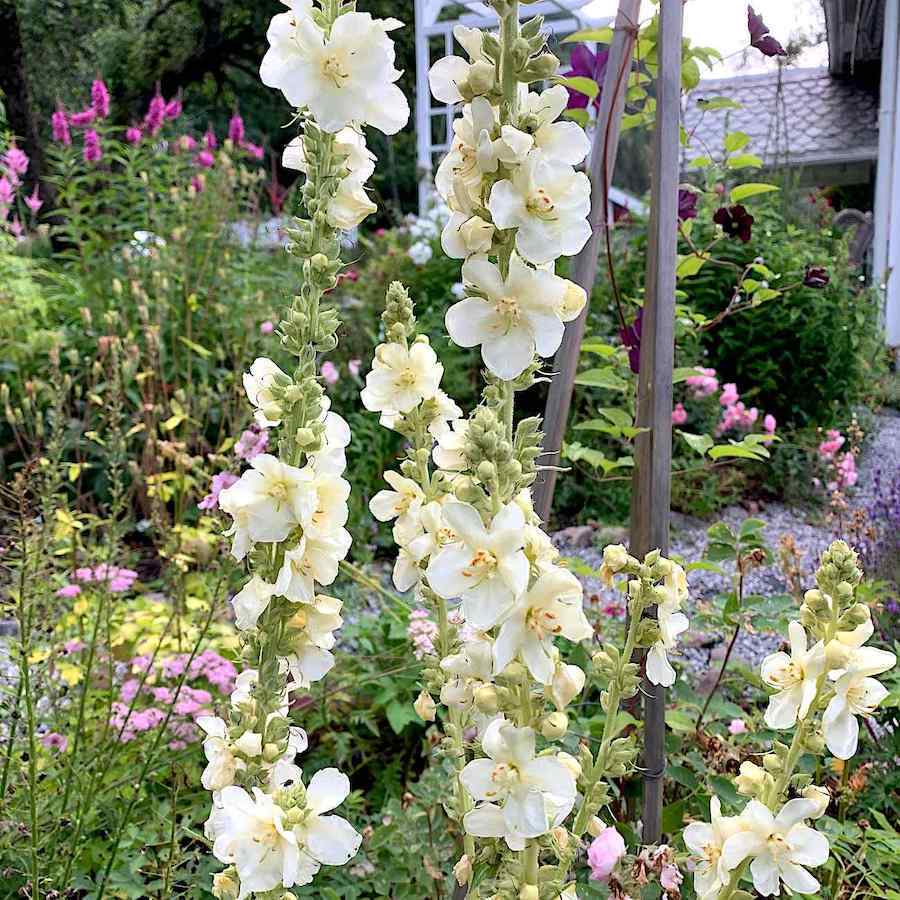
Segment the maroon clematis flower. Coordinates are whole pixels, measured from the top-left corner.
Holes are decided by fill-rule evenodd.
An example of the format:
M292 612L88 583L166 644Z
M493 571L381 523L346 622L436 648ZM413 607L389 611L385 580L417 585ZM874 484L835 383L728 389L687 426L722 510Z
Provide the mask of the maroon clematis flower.
M678 195L678 218L682 221L697 218L698 213L697 208L699 197L694 191L684 188L680 188Z
M572 51L570 62L571 69L564 73L563 77L583 77L590 78L598 84L599 89L597 97L592 101L595 108L599 110L600 102L600 95L608 63L609 53L605 50L600 50L596 54L583 44L578 44ZM586 109L590 101L588 96L572 89L567 87L569 95L568 109Z
M786 52L782 45L774 38L760 16L756 14L752 6L748 6L748 28L750 35L750 44L767 57L786 56Z
M823 267L819 266L807 265L803 282L804 286L816 289L824 289L830 282L830 277L827 270Z
M640 368L640 356L642 325L643 307L638 312L632 324L620 330L619 335L623 344L628 350L628 354L630 367L633 373L639 374Z
M753 216L749 214L743 205L738 204L730 207L720 207L713 216L713 221L722 227L728 237L736 237L745 243L750 241L752 234L752 226L755 220Z

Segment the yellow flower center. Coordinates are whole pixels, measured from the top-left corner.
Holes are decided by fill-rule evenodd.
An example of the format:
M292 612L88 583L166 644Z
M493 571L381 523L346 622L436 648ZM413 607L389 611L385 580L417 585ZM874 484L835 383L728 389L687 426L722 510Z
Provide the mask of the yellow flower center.
M344 81L349 78L349 74L345 69L340 59L335 53L325 58L322 64L322 74L326 79L331 81L335 86L339 88L343 87Z
M556 218L554 202L544 188L537 188L528 198L526 205L528 212L533 215L545 220L550 221Z
M866 717L871 716L877 707L867 697L864 683L859 682L848 689L846 696L848 704L855 713Z
M488 796L495 796L506 792L517 785L521 779L520 774L516 767L508 763L498 763L494 768L490 776L492 783L497 786L495 791L488 792Z
M773 858L778 859L789 856L791 851L790 847L782 834L778 833L771 834L767 841L768 849Z
M474 578L480 581L491 576L497 568L497 559L493 554L486 550L477 550L471 560L467 568L463 570L464 577Z
M802 682L804 677L804 672L802 667L796 661L792 661L772 674L771 678L774 685L782 690L788 689Z
M290 487L286 480L277 479L270 482L267 492L270 497L276 501L279 505L287 501L289 495Z
M560 633L562 627L558 620L558 615L551 610L544 608L532 607L528 612L526 616L526 627L531 631L539 638L550 635L556 635Z
M417 383L418 377L414 369L410 367L405 367L397 376L397 385L404 388L411 388Z
M502 296L496 302L497 312L502 316L512 321L516 321L519 319L521 312L519 303L516 297L512 296Z

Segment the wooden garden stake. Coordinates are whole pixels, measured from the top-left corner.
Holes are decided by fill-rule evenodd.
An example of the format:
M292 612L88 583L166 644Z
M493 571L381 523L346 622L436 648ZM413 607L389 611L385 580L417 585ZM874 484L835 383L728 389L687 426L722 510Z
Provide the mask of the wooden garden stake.
M658 52L657 104L653 151L651 208L647 255L646 289L642 325L636 425L647 430L636 437L632 500L631 553L639 558L654 548L668 554L671 490L672 410L677 240L677 203L680 166L680 107L682 36L682 0L661 0ZM665 689L643 680L645 736L643 816L643 843L652 845L660 841L665 750Z
M589 299L597 275L598 261L607 237L609 190L617 156L621 124L637 31L640 0L620 0L593 136L589 174L592 185L592 202L589 220L592 230L591 238L574 260L573 280L586 290ZM545 436L543 441L541 465L554 467L559 464L561 446L565 435L574 383L588 311L588 304L577 319L567 325L561 345L554 359L554 376L550 386L544 417ZM557 474L555 468L541 470L534 488L534 507L542 521L548 522Z

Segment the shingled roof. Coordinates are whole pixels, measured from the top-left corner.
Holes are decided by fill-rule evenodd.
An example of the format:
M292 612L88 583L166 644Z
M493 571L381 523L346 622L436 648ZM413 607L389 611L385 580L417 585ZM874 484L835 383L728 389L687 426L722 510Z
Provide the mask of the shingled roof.
M685 128L693 135L691 154L708 150L715 155L722 153L724 134L729 131L743 131L752 138L748 151L763 158L767 166L778 165L806 166L876 160L878 148L878 94L857 84L833 78L826 68L780 70L765 74L704 81L687 97L684 118ZM699 100L726 97L742 104L740 109L704 111Z

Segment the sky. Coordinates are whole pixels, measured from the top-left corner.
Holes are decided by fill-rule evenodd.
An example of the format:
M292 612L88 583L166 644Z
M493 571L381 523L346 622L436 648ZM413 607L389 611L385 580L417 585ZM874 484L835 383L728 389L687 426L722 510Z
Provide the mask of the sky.
M770 71L778 64L755 51L743 53L748 44L747 0L685 0L685 32L695 45L710 46L720 51L726 59L712 71L703 73L705 77L722 77L734 74L749 74ZM824 32L824 14L819 0L754 0L753 5L757 14L761 15L773 35L785 46L791 38L802 34L813 35ZM827 66L827 46L823 41L819 46L811 48L803 53L794 65L799 66ZM613 16L618 7L618 0L593 0L584 10L598 17ZM647 0L643 0L641 17L651 17L655 6Z

